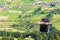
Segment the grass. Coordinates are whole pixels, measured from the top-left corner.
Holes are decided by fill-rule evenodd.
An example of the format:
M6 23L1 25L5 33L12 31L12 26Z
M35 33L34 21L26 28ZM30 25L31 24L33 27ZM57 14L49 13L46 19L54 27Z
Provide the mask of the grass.
M11 13L11 14L7 11L2 11L4 12L0 12L0 15L5 15L9 14L9 16L8 20L13 21L18 20L16 21L21 20L17 17L21 14L14 13ZM52 21L54 27L56 27L56 29L60 30L60 26L59 28L60 24L59 26L60 22L60 18L59 20L60 16L60 15L56 14L58 15L53 16ZM28 21L35 23L36 23L41 20L41 18L45 17L47 14L39 14L32 16L30 20ZM23 10L28 12L28 14L31 14L37 7L36 5L35 7L31 8L24 7L24 8L13 7L9 10L19 10L17 11ZM34 3L36 1L34 0L21 0L21 2L25 3L23 4L29 4L27 5ZM11 5L15 5L16 7L17 3L18 5L20 1L18 0L17 2L17 0L13 1L15 0L11 1ZM4 25L8 25L6 24L10 25L8 24L13 24L13 22L3 22L1 23L0 21L1 26L3 24ZM39 0L41 1L48 2L52 2L56 0ZM49 9L49 7L43 7L41 11L42 11ZM3 4L7 1L5 0L1 0L0 3L1 4ZM60 5L58 4L55 6L58 8L60 8ZM22 17L26 16L27 14L23 14ZM23 19L25 18L20 18ZM7 5L6 3L5 5ZM29 13L30 11L31 13ZM19 29L18 27L17 29ZM3 3L3 1L4 1L4 2ZM18 3L18 1L19 1L19 2ZM48 11L49 11L50 10L48 10Z
M55 0L41 0L39 1L49 2L53 2Z
M18 10L18 11L22 10L25 11L23 10L27 11L31 9L31 8L26 7L20 8L16 7L12 7L11 10Z
M22 1L26 4L31 4L35 2L34 0L24 0Z
M13 21L13 22L0 22L0 25L4 25L4 26L13 24L18 23L14 21L18 21L20 23L20 22L24 21L23 22L27 20L25 20L23 21L24 18L25 18L26 15L28 16L28 15L32 15L32 12L34 12L35 9L37 8L37 6L34 7L32 8L32 7L31 8L28 8L28 7L23 7L23 8L13 7L14 4L16 6L17 4L20 4L17 0L14 1L11 1L11 4L7 6L10 6L11 7L12 6L12 8L10 10L17 10L17 11L23 10L23 11L28 11L25 13L24 14L18 14L18 13L10 13L7 11L0 12L0 15L7 15L8 13L9 17L8 18L9 21ZM22 27L20 26L18 27L18 26L15 26L11 28L17 29L13 31L12 30L6 30L6 31L11 31L13 32L17 30L19 30L19 31L25 31L25 32L28 31L28 30L32 32L34 32L34 31L36 29L36 30L39 30L39 27L40 27L39 25L35 25L35 24L37 24L37 22L39 22L43 18L46 17L47 14L36 14L36 15L31 16L31 18L28 21L30 21L31 23L34 23L34 27L30 29L26 29L26 26L25 25L27 25L27 24L24 24L22 23L23 25ZM57 30L60 30L60 14L55 14L55 15L53 15L53 17L52 17L51 21L53 25ZM35 2L33 0L22 0L23 3L28 5L31 4ZM53 10L54 8L51 8L49 9L49 7L43 7L41 11L47 10L48 13L50 11L50 9ZM40 0L45 2L53 2L54 0ZM27 38L23 38L24 40L34 40L33 38L29 38L28 36ZM1 2L6 0L2 0L0 1L1 4L4 4L4 2ZM57 6L57 8L60 8L60 6L59 5L56 5ZM19 15L21 15L21 18L18 18L19 17ZM14 38L14 40L17 40L17 38ZM26 14L26 13L28 13ZM6 5L6 4L5 5ZM1 29L0 29L1 30Z
M19 14L15 13L11 13L10 15L9 13L9 18L7 19L11 21L18 20Z
M10 13L6 10L1 12L0 11L0 15L8 15Z
M14 24L16 22L0 22L0 25L7 26Z
M32 38L25 38L25 40L35 40Z
M35 40L32 38L23 38L24 39L23 40ZM19 38L13 38L15 39L13 40L19 40L17 39ZM0 37L0 40L3 38L1 37ZM20 37L19 39L21 40L22 40L22 37L21 39ZM5 36L4 38L6 38Z
M39 14L32 16L32 17L30 21L36 23L42 19L42 18L46 17L47 14Z
M53 26L58 30L60 30L60 14L55 14L57 15L53 15L52 22Z
M5 4L6 0L0 0L0 4ZM3 1L4 1L4 2L3 3Z
M60 4L57 4L56 7L60 9Z

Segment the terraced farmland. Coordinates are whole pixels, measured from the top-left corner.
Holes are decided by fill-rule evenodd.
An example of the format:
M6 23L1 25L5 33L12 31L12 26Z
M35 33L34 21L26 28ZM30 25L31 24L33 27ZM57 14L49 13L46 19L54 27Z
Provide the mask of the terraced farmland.
M60 40L60 0L0 0L0 39L3 40ZM52 24L51 27L52 27L50 31L48 32L50 33L41 33L39 29L40 27L40 25L36 23L39 22L40 22L42 18L47 18L45 17L49 18Z

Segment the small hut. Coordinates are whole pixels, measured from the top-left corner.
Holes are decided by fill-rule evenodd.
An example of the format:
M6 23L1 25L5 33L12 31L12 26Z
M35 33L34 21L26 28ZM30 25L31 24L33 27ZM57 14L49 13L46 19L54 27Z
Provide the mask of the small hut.
M39 22L38 23L40 26L40 32L49 32L50 27L51 23L49 19L45 18L44 18Z

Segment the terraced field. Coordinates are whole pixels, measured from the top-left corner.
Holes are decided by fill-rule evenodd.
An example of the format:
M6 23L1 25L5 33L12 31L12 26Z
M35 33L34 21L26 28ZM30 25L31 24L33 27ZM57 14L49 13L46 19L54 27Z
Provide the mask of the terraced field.
M1 33L0 37L2 37L0 39L3 40L1 39L6 40L3 38L7 38L5 39L8 40L9 37L9 40L12 36L12 40L14 39L15 40L50 40L48 39L53 40L60 40L60 3L56 3L56 2L60 2L60 0L0 0L0 35ZM52 26L52 31L51 31L48 33L41 33L39 29L40 27L41 26L36 23L39 22L40 22L42 18L48 17L46 16L49 15L48 18L50 18L51 22L53 27ZM48 6L44 5L46 4L50 4Z

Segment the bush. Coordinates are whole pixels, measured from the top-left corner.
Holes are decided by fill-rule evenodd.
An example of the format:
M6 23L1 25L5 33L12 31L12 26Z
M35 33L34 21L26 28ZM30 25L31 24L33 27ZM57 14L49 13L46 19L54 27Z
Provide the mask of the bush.
M9 40L14 40L14 38L9 38Z

